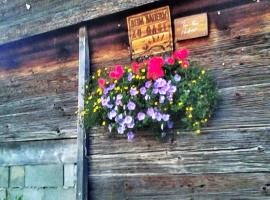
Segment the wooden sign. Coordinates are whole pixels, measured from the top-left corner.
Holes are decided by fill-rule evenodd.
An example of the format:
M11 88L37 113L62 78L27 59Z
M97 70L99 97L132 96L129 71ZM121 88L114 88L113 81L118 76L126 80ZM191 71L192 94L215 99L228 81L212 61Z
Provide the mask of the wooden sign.
M175 40L177 41L189 39L206 36L208 35L208 24L207 13L202 13L204 14L199 14L186 17L179 18L174 20L175 32Z
M127 17L129 41L131 49L132 58L135 58L147 55L151 55L173 50L173 45L171 24L171 20L169 6L165 6L167 7L163 7L149 11Z

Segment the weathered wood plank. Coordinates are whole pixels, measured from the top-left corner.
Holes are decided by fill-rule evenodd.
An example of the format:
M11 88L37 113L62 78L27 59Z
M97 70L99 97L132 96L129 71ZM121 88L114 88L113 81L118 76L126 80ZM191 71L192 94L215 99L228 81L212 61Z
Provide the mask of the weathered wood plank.
M270 21L270 16L268 11L270 8L270 2L266 2L254 3L231 8L223 8L219 11L223 14L219 15L216 13L220 7L208 8L211 12L209 13L210 33L209 37L183 41L177 44L177 48L187 47L191 52L191 56L193 60L200 61L200 64L204 65L214 74L220 88L243 85L252 84L267 83L270 76L269 63L270 57L268 52L270 39L269 35ZM115 16L109 19L102 19L102 23L93 23L94 29L89 30L91 50L92 64L94 69L103 66L117 64L121 63L124 64L130 64L130 57L128 49L128 41L126 24L123 18ZM178 7L172 7L173 18L180 15L174 10L178 10ZM192 8L197 12L202 11L199 9ZM249 10L249 12L241 12L244 10ZM188 11L192 14L192 9Z
M77 187L76 194L77 200L88 200L88 180L87 176L88 172L88 160L86 159L87 153L88 140L84 124L84 120L83 116L79 114L78 116L77 133L77 146L78 150L77 161ZM88 27L84 26L79 29L79 71L78 76L79 76L78 80L79 84L78 89L78 110L80 114L85 108L85 84L89 82L90 71L89 48L88 39L87 28Z
M59 138L72 138L76 137L76 116L75 112L77 109L76 103L77 101L77 92L67 92L67 93L56 95L45 96L30 98L25 97L24 99L13 101L7 102L0 105L0 141L3 142L14 141L33 140L37 140Z
M77 93L78 83L77 79L78 67L78 37L73 28L68 28L69 32L64 32L58 31L45 35L1 46L0 47L0 142L6 142L32 140L71 138L76 138L76 117L75 112L77 109Z
M24 165L46 164L61 163L76 163L77 148L76 147L76 139L66 139L64 140L53 140L35 141L4 143L0 143L0 166Z
M264 130L253 132L252 130L245 133L236 130L232 131L217 131L199 136L182 135L174 139L173 143L168 142L160 144L150 138L138 137L134 143L128 143L125 139L109 142L101 141L91 146L92 155L88 156L91 163L91 175L102 175L107 176L133 174L151 175L160 174L185 174L224 173L259 172L270 172L269 164L270 160L269 131ZM106 143L109 145L103 150L102 148Z
M198 176L192 175L165 175L167 174L153 176L149 175L142 176L138 175L114 176L94 176L90 175L91 185L91 199L97 200L118 199L171 199L175 200L184 199L257 199L269 199L269 194L262 189L267 188L266 184L268 184L270 179L270 173L246 173L238 174L230 173L228 174L207 174Z
M25 8L25 2L15 0L17 1L4 1L0 2L0 32L3 33L0 37L0 44L39 34L53 30L80 23L81 22L128 9L149 3L154 2L154 0L141 0L137 1L127 0L116 1L110 0L95 0L91 1L85 0L80 0L76 1L70 0L61 1L61 2L54 0L40 0L28 2L32 7L28 10Z

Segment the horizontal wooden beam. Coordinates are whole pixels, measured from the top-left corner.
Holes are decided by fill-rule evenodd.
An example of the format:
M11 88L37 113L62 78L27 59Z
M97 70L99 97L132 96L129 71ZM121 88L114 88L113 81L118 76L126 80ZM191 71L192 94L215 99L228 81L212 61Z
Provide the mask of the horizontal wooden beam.
M45 0L33 1L29 1L28 6L19 0L12 1L0 1L0 33L1 31L0 39L0 45L9 42L58 29L61 28L76 24L99 17L122 11L130 8L137 7L157 0L117 0L119 1L111 0L94 0L90 1L86 0L65 0L62 4L57 1Z

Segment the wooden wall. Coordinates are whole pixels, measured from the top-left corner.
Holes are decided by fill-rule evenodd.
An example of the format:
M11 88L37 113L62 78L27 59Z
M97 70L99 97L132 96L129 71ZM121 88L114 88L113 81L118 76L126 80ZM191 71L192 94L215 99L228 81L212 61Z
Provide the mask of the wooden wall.
M128 64L130 59L126 20L127 16L157 7L170 4L172 19L198 13L207 12L209 19L209 36L201 38L183 41L175 44L176 49L186 47L190 50L192 59L197 60L213 74L217 82L221 98L216 112L208 127L203 130L203 134L198 136L182 130L174 130L181 134L165 143L156 141L147 135L137 136L133 143L129 143L124 139L109 139L105 130L99 128L91 131L90 136L91 141L89 158L90 164L89 178L91 199L176 199L270 199L270 190L270 100L270 5L270 1L234 0L193 0L189 1L164 1L129 11L91 21L88 32L90 41L92 69L102 66L120 63Z
M56 31L7 44L0 46L0 149L0 165L13 165L41 163L72 162L76 162L76 120L78 80L77 74L78 68L78 28L74 27ZM25 157L21 157L24 153Z

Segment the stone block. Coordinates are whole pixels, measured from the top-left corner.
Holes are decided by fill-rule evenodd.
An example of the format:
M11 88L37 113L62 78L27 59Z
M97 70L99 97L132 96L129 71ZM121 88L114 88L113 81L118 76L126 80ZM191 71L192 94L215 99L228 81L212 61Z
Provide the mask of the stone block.
M45 189L44 194L44 200L76 200L76 192L74 188L70 188L68 189Z
M24 187L24 178L25 174L24 167L22 166L12 166L14 167L10 167L10 179L9 184L10 182L10 187Z
M1 188L0 191L0 200L2 200L6 198L6 189Z
M75 186L76 174L76 169L74 164L68 164L64 165L64 188L74 187Z
M25 186L28 187L58 187L63 186L63 165L59 164L55 165L41 165L25 166Z
M9 199L14 200L19 197L22 196L23 198L23 200L43 200L44 198L44 191L45 190L41 189L25 188L23 189L9 189L8 191L8 195Z
M0 167L0 188L7 188L9 184L9 179L8 181L9 177L9 168L7 167Z

